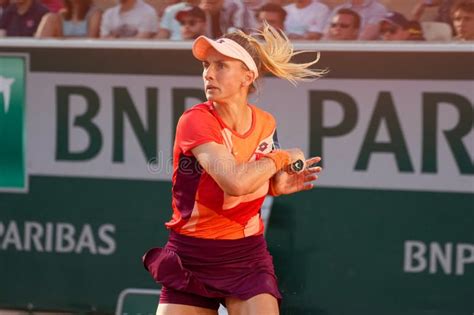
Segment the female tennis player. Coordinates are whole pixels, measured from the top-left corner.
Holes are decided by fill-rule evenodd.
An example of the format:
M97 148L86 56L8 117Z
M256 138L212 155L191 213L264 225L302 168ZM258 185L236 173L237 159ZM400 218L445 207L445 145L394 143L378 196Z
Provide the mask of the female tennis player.
M301 149L282 150L277 147L275 120L272 115L248 103L248 95L255 90L256 79L261 77L267 71L292 83L321 76L325 71L309 69L317 60L300 64L290 62L295 53L290 42L283 34L266 24L259 35L248 35L239 31L228 34L215 41L203 36L196 39L192 49L193 55L202 62L205 93L208 101L190 108L181 117L177 125L173 156L174 173L172 179L172 219L165 224L170 231L169 239L164 248L154 248L148 251L143 258L145 267L157 282L163 284L157 314L216 314L220 304L224 304L230 314L265 315L278 314L281 295L278 289L272 258L268 251L263 232L264 228L260 213L261 206L267 193L273 195L289 194L313 188L313 182L322 168L313 165L321 160L317 156L306 160Z

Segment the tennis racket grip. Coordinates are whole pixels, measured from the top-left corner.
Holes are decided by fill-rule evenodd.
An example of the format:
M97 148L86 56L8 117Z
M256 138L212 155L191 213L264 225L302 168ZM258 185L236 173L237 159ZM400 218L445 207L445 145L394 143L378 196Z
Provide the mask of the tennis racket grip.
M290 164L290 170L293 172L297 173L301 172L304 168L304 164L305 164L303 160L300 159Z

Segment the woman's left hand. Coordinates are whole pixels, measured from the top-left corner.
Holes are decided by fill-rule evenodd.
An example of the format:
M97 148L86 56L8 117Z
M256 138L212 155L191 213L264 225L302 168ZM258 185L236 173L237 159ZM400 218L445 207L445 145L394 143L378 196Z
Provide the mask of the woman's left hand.
M304 171L297 173L291 172L281 171L277 173L271 178L273 191L276 195L289 194L301 191L306 190L312 189L314 186L312 181L317 180L318 176L317 174L321 172L322 168L318 166L314 166L314 164L319 163L322 159L319 157L314 157L305 161L305 167Z

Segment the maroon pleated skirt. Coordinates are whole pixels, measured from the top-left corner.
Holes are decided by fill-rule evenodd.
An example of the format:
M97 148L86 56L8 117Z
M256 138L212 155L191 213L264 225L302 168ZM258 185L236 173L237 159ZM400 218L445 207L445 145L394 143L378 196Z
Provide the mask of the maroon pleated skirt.
M150 273L155 281L168 288L209 298L220 298L233 297L245 300L262 293L272 294L280 303L281 295L277 286L277 280L275 275L272 256L268 252L266 242L263 235L247 237L235 240L222 240L204 239L186 236L171 231L167 244L162 248L153 248L146 252L143 258L144 266Z

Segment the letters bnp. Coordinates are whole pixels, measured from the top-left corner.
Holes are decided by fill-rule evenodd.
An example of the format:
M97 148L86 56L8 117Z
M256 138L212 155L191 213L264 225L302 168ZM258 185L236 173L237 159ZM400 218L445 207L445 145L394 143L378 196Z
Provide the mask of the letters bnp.
M26 113L25 90L26 85L25 78L25 57L5 56L0 55L0 191L23 191L27 189L25 160L26 162L26 134L25 117Z
M438 145L442 139L438 139L438 134L442 133L446 141L461 175L474 175L474 164L464 141L473 130L473 106L470 100L459 94L448 92L422 92L422 107L414 106L408 109L412 112L421 110L421 135L414 135L421 138L420 148L421 158L419 169L426 174L434 174L438 172ZM405 135L392 94L386 90L378 93L373 111L370 116L366 127L366 132L360 144L360 148L354 166L355 171L367 171L370 159L375 154L388 154L393 156L399 172L406 173L415 173L414 163L409 153ZM359 110L360 106L351 95L340 91L310 91L310 115L311 119L310 136L310 146L311 156L318 155L323 155L323 140L327 140L346 136L354 130L359 122ZM340 107L343 113L341 122L329 126L324 120L324 110L328 100ZM441 119L440 110L441 106L447 106L458 113L458 119L454 126L444 131L438 126ZM387 131L389 140L381 141L377 140L377 136L383 127Z
M403 270L407 273L418 273L427 272L430 274L443 273L448 275L452 274L460 276L465 274L466 266L472 267L474 263L474 244L470 243L455 243L449 242L442 244L438 242L431 242L428 244L422 241L416 240L407 240L404 244L404 255Z
M419 169L421 173L434 174L438 172L438 145L444 137L461 175L474 174L474 166L464 139L472 132L473 120L473 107L471 101L462 95L454 93L422 92L422 105L410 109L420 111L421 125L420 145L421 161L414 161L409 152L404 131L391 92L379 91L364 135L359 145L359 152L355 158L353 169L357 171L368 171L371 156L379 153L391 155L399 171L403 173L415 173L415 168ZM125 121L128 121L144 155L147 160L156 156L158 148L158 122L157 118L158 108L158 88L142 88L146 97L145 114L140 117L138 110L136 103L126 87L112 87L113 106L107 106L112 119L113 139L103 139L102 127L93 120L101 108L99 95L92 87L78 86L56 86L57 118L56 160L91 160L100 152L104 141L112 141L113 154L111 158L113 162L124 162L124 135ZM322 90L309 90L309 141L310 155L324 155L324 141L346 136L352 132L360 122L359 116L360 106L352 96L342 91ZM171 117L173 129L185 108L186 101L191 98L197 101L206 99L201 89L189 88L175 88L171 90L172 100L172 113ZM81 152L73 152L69 141L70 127L69 121L73 121L72 126L83 129L89 137L89 145ZM448 130L442 130L439 124L441 106L448 106L458 113L458 121ZM328 124L325 120L324 110L329 101L342 109L342 119L336 124ZM84 113L71 117L70 100L72 96L83 97L88 107ZM383 127L387 131L389 140L381 141L377 140L377 136ZM173 142L174 128L170 133L169 141Z
M57 113L56 122L57 126L56 133L56 161L84 161L93 159L99 154L104 145L104 141L112 141L112 163L123 163L125 158L126 129L128 125L139 145L144 156L147 161L154 160L158 155L158 89L154 87L147 87L143 89L145 97L145 104L140 104L136 102L126 87L112 87L112 105L106 106L101 105L100 95L94 89L84 86L56 86ZM177 121L185 108L187 98L195 98L198 102L206 99L201 89L185 89L177 88L172 90L173 103L172 110L174 119L173 128L175 128ZM88 146L78 151L72 149L71 136L71 128L81 128L89 138ZM95 119L101 110L107 110L111 123L106 125L112 128L113 139L104 139L104 125L99 125ZM73 114L71 100L75 97L81 97L86 105L86 110L82 113L77 115ZM174 132L170 132L169 140L173 142ZM141 116L138 108L144 109Z

